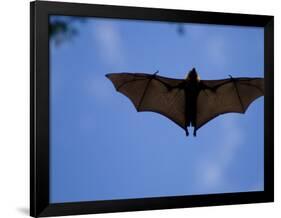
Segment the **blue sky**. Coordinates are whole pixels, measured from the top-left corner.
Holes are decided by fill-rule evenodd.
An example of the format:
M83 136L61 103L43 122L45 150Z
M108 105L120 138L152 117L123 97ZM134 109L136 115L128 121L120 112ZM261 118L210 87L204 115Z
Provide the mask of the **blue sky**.
M136 72L153 73L159 69L159 75L175 78L184 78L189 70L195 66L202 79L218 79L227 78L230 73L234 77L263 77L263 28L251 27L193 24L184 24L185 33L181 35L176 31L177 25L173 23L160 22L90 18L84 23L76 23L77 35L59 45L51 41L50 52L50 73L51 77L50 90L51 102L50 106L51 116L50 140L51 144L50 175L50 202L68 202L184 195L255 191L263 191L263 96L255 101L244 115L231 113L220 116L199 129L196 137L186 137L184 131L168 119L158 114L150 112L138 113L128 98L117 92L104 74L116 72Z

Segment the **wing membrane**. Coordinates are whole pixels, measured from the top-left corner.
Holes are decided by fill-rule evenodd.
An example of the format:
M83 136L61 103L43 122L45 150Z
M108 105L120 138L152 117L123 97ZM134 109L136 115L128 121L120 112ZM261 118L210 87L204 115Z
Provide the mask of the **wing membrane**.
M148 74L138 73L117 73L115 74L107 74L107 77L111 80L115 87L117 91L123 94L129 98L139 112L144 111L149 111L158 113L168 118L177 124L181 127L185 129L186 124L185 111L185 94L183 89L179 88L171 88L179 85L183 80L176 79L172 79L160 76Z
M216 80L201 80L205 87L209 87L201 90L198 97L197 104L197 108L196 129L198 129L211 120L216 117L222 114L227 113L233 112L240 113L245 113L247 109L252 102L259 97L264 95L264 82L263 78L230 78L232 79Z

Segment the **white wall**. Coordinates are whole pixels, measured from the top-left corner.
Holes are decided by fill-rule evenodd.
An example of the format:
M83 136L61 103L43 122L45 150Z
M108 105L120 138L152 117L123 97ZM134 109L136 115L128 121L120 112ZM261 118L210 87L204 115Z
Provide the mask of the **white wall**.
M29 199L29 2L21 0L12 0L8 1L1 1L0 37L0 154L0 217L22 217L28 215ZM255 14L267 14L275 16L275 110L275 136L275 203L227 206L196 208L150 211L95 215L95 217L122 217L127 218L149 216L166 218L171 217L227 217L277 217L278 212L281 212L281 191L280 187L281 179L281 172L280 168L281 160L278 155L280 155L280 142L281 138L278 134L281 126L281 116L278 110L280 110L281 98L276 97L280 94L281 86L277 86L277 82L281 82L280 54L281 50L280 44L281 32L280 26L281 18L281 10L277 0L258 0L254 1L238 0L227 1L223 0L213 0L209 1L199 0L188 1L178 0L164 0L160 1L146 0L97 0L93 1L87 0L82 0L79 2L136 6L169 8L195 10L244 13ZM67 0L71 3L76 1Z

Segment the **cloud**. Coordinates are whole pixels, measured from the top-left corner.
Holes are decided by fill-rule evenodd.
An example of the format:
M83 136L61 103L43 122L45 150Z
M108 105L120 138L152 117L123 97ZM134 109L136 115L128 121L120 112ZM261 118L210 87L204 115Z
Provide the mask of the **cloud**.
M98 46L100 56L104 62L104 63L109 64L114 67L119 66L125 65L126 61L125 60L124 49L122 45L122 41L118 27L112 22L110 21L100 21L93 24L93 31L92 31L96 45Z
M225 131L225 133L222 138L222 143L221 141L222 146L220 149L220 160L225 166L229 164L233 159L235 157L235 153L239 146L243 141L243 133L240 126L237 123L236 119L237 119L239 115L233 115L231 116L225 117L221 122L222 127Z
M189 39L191 39L195 41L199 41L203 39L204 39L204 36L205 38L207 33L206 29L206 25L204 24L186 24L185 26L185 30L187 35ZM209 24L208 27L210 26Z
M201 170L203 177L202 182L204 186L208 188L211 187L216 187L220 185L223 179L222 176L222 171L221 166L218 165L218 163L206 163L208 162L204 163L204 168L202 169Z
M229 44L228 39L225 35L225 33L221 30L227 28L217 25L207 25L203 24L199 25L190 25L186 26L187 34L190 41L197 45L199 51L205 51L198 54L205 61L204 65L209 69L210 67L219 70L224 70L229 63L229 51L227 45ZM208 68L207 65L211 65Z
M216 35L212 35L206 42L206 54L210 62L217 67L219 67L223 68L227 63L227 58L226 43L224 38L220 36Z
M210 190L210 191L214 189L221 188L225 184L229 183L226 178L225 174L228 167L232 164L235 157L240 146L243 141L243 133L236 121L236 118L233 116L228 116L221 120L221 126L223 130L225 130L222 136L219 141L217 141L218 145L215 152L215 158L213 153L209 156L205 156L203 160L200 160L198 166L198 170L200 173L199 177L201 182L200 182L203 187Z
M100 103L105 103L109 101L114 95L114 91L112 84L104 75L100 76L100 75L93 74L89 79L84 82L86 82L84 87L85 87L87 92L92 96L93 96L95 100L96 100Z
M100 103L108 103L111 98L113 97L114 91L112 84L105 76L106 73L116 72L123 71L126 65L126 56L124 51L124 47L120 31L118 27L118 23L108 20L98 20L91 24L92 29L91 31L93 39L93 44L95 48L97 54L100 59L100 63L94 66L95 72L91 73L89 77L85 80L85 84L84 86L88 94L94 97L94 99Z

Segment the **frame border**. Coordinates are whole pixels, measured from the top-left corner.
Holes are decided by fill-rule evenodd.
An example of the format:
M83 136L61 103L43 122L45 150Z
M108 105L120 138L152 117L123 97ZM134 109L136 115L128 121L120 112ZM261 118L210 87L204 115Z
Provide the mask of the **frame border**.
M72 3L39 1L30 2L30 216L53 216L97 213L131 211L162 209L194 207L197 206L210 206L251 203L270 202L274 202L274 18L273 16L194 11L169 9L133 7ZM217 24L264 27L264 77L265 79L264 112L264 191L232 193L181 196L171 197L161 197L130 199L63 203L50 203L49 198L49 50L48 19L51 14L57 15L112 18L177 22L188 22L210 24Z

